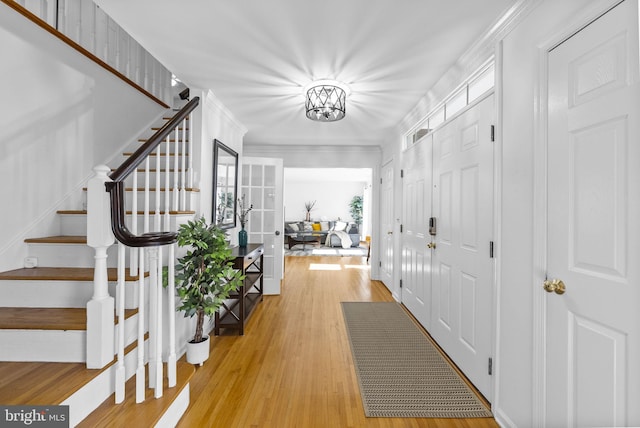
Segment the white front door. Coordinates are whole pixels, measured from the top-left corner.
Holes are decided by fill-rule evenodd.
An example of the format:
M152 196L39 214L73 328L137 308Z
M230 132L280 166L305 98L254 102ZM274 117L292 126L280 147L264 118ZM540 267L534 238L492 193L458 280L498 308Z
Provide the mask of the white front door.
M401 256L402 302L425 328L429 329L430 325L431 305L431 250L428 246L432 240L428 232L431 207L431 176L432 154L432 136L428 135L417 142L403 153L402 172L402 213Z
M433 214L436 220L437 233L433 253L433 313L430 331L439 344L487 399L492 399L491 379L488 368L492 347L494 264L490 251L493 234L493 143L491 139L491 126L493 122L494 96L490 95L433 133Z
M249 243L264 243L263 267L264 283L264 294L280 294L280 286L283 275L284 251L284 236L282 228L284 224L283 209L283 159L243 157L242 162L242 172L241 189L238 197L245 195L247 199L253 206L247 225Z
M640 132L640 93L638 89L638 45L637 2L627 0L581 30L550 52L548 58L547 256L546 309L546 425L550 427L599 426L640 426ZM538 293L546 293L543 284L539 284Z
M380 240L378 253L380 260L380 280L384 282L388 289L393 292L394 288L393 279L393 269L394 265L393 260L394 255L393 248L393 243L394 215L393 208L395 204L393 192L393 163L390 162L382 167L381 174L380 209Z

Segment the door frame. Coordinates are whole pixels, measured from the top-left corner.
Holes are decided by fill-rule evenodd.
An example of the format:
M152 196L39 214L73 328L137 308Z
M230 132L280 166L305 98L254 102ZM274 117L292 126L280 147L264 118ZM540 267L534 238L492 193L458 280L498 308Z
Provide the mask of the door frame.
M545 425L547 411L546 406L546 315L547 311L546 296L542 289L547 269L547 229L548 225L547 210L547 173L548 137L547 133L548 121L548 78L549 56L551 51L610 10L625 0L602 0L589 6L560 30L538 45L538 79L535 85L535 98L537 108L534 112L533 185L533 273L531 285L533 293L533 358L532 383L533 387L532 426L541 427Z

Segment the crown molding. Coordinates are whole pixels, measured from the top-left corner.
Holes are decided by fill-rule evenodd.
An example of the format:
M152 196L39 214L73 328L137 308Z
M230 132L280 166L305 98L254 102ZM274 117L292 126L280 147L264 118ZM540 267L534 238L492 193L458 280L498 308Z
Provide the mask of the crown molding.
M233 126L235 126L242 136L246 134L248 130L240 121L217 97L211 89L207 89L209 90L203 91L204 99L204 103L210 108L221 113Z

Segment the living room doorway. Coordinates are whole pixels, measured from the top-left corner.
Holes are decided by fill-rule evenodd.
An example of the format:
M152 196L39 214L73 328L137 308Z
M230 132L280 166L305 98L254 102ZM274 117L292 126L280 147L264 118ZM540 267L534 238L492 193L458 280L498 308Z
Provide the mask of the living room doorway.
M367 247L366 238L371 235L372 178L373 172L371 168L302 168L284 167L284 188L285 250L293 249L297 255L310 254L314 251L320 255L359 255L363 253L357 249ZM346 232L341 234L342 242L337 233L331 233L334 229ZM294 239L288 239L290 235L295 235ZM311 230L293 230L300 229L307 228ZM345 251L349 254L341 254Z

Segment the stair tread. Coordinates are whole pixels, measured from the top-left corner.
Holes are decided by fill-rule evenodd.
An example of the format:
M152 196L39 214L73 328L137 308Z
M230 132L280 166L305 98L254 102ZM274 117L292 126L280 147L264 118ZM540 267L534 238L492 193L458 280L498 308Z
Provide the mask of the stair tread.
M67 330L82 331L86 330L86 308L34 308L12 307L2 307L0 310L0 329L42 330ZM137 313L137 309L129 309L125 311L125 319Z
M65 244L87 244L87 236L60 236L51 236L47 237L31 238L25 239L24 243L42 243Z
M200 188L185 187L185 190L189 192L200 192ZM126 187L124 191L129 192L133 191L133 187ZM142 192L146 189L142 187L139 187L135 189L139 192ZM151 192L155 192L157 190L154 188L149 188L150 193ZM159 191L163 192L167 189L161 187ZM85 188L84 186L83 191L87 191L87 190L86 186ZM169 190L173 190L175 189L171 189Z
M124 152L123 155L129 157L133 155L133 152ZM152 153L148 156L157 157L157 155L156 153ZM167 153L161 152L160 156L165 157ZM175 155L174 153L170 153L169 156L173 156ZM185 156L189 156L188 152ZM182 156L182 154L178 154L178 156Z
M59 405L84 386L117 362L115 358L112 362L100 369L87 369L86 363L34 362L0 362L0 403L7 405ZM125 355L137 348L137 341L125 347ZM147 333L144 340L148 339Z
M32 280L65 281L93 281L94 275L94 268L49 267L37 267L35 268L23 268L4 272L0 272L0 280ZM107 268L108 281L117 281L117 268ZM125 281L137 281L138 275L133 276L129 275L127 270L125 277ZM147 272L144 276L148 276Z
M86 215L88 211L84 210L60 210L56 213L66 215ZM197 213L193 210L182 210L176 211L170 210L168 214L175 215L188 215ZM144 214L143 210L136 212L140 215ZM156 211L150 211L149 215L154 215ZM132 211L127 211L126 214L131 216ZM164 211L160 211L160 214L164 214Z
M93 427L136 426L155 426L165 411L189 383L195 371L194 366L180 359L177 363L177 379L176 386L168 389L166 376L163 380L163 397L155 399L153 389L145 388L145 401L141 403L135 403L135 376L131 377L126 383L125 401L120 404L115 404L113 394L80 423L76 427Z

